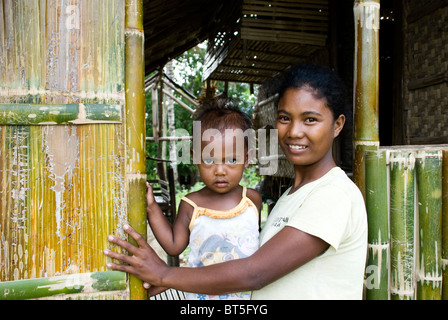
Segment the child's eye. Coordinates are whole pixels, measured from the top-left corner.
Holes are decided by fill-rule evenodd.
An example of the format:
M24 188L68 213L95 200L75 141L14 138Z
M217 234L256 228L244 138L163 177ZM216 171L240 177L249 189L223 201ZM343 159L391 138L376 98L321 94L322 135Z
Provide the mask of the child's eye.
M209 165L213 164L213 160L211 159L203 159L203 163L207 165Z
M237 159L235 158L231 158L233 159L227 159L226 162L228 164L236 164L237 163Z

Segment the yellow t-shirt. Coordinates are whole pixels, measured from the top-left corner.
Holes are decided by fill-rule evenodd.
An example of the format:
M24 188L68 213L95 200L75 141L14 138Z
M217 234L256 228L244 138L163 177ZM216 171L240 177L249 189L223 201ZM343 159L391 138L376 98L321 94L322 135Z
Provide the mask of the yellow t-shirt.
M335 167L322 177L302 187L289 196L287 190L278 201L270 215L260 235L260 246L269 240L285 226L290 226L322 239L330 245L326 252L286 275L263 288L253 292L251 299L362 299L363 284L367 247L367 219L364 201L358 188L339 167Z

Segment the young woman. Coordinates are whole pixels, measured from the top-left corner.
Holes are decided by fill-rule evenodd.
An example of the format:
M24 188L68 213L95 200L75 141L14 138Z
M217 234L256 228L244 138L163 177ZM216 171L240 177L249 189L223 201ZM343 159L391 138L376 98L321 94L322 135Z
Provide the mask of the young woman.
M169 287L191 292L218 294L238 291L253 290L252 299L361 299L362 295L367 242L367 220L363 198L356 186L335 163L332 156L332 143L340 133L345 123L343 89L342 81L328 68L311 65L302 65L291 70L284 78L280 87L277 122L279 143L288 159L294 166L295 178L293 186L287 190L277 202L260 235L260 248L252 255L246 258L196 269L169 267L157 257L141 236L130 227L125 229L139 243L139 249L112 235L110 241L121 246L134 256L128 256L107 251L107 255L129 265L107 263L109 268L132 273L144 281L146 288L152 286L150 292L157 287Z

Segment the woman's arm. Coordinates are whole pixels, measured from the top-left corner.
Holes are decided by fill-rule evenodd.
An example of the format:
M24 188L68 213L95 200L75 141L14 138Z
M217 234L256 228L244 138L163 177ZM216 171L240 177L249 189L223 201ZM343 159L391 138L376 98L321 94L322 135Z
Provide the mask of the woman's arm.
M189 232L188 228L189 222L188 208L182 203L179 205L178 214L172 227L171 225L156 202L154 198L152 187L147 183L148 190L147 191L147 213L148 221L156 239L167 253L174 256L179 254L184 251L188 244L189 238Z
M285 227L250 257L199 268L190 268L168 267L154 252L141 236L130 227L125 230L139 243L139 249L127 242L116 237L109 238L110 241L122 247L133 255L128 256L107 250L105 254L110 257L117 259L128 265L110 263L106 264L110 269L124 271L133 274L142 280L154 286L175 288L179 290L209 294L222 294L241 291L259 289L301 266L324 252L330 246L321 239L291 227Z

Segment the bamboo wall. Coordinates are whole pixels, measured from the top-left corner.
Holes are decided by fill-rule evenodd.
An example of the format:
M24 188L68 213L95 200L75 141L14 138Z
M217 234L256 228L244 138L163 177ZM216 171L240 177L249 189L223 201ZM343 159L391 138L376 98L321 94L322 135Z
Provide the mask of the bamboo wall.
M448 299L448 275L445 269L447 261L448 243L448 229L446 225L448 221L447 199L448 191L448 145L414 146L384 148L374 151L365 151L365 192L369 231L369 248L366 272L366 299L410 299L427 300Z
M61 283L62 279L70 279L73 288L77 280L116 277L116 273L105 270L106 258L101 252L110 245L107 240L108 233L124 236L121 226L127 218L126 169L126 143L124 118L125 88L125 0L46 0L2 0L0 4L0 256L0 287L8 289L0 293L0 299L5 299L24 283L23 279L46 279L50 284ZM56 291L52 293L77 293L79 298L102 295L94 292L113 290L103 296L111 298L128 298L124 275L118 275L120 286L91 290ZM30 288L38 284L28 281ZM110 108L116 111L111 118ZM41 296L52 295L47 292Z
M404 47L403 62L403 91L401 95L404 112L403 116L405 135L404 144L436 144L448 142L448 115L446 111L448 104L448 31L448 6L446 1L432 0L424 1L411 0L403 2L404 15L402 33Z

